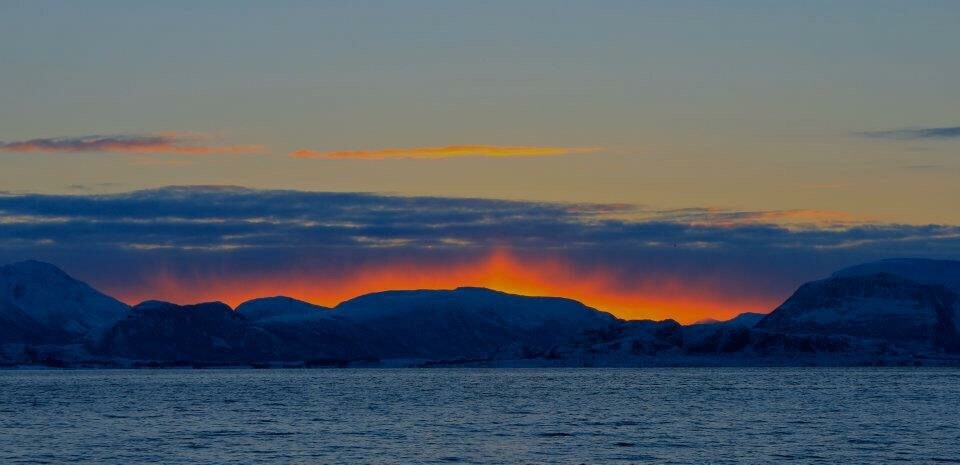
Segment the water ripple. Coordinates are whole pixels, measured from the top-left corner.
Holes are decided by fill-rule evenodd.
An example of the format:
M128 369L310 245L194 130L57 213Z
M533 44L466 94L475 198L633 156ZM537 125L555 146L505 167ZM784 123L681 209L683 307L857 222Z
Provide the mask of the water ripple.
M876 463L959 463L960 370L911 368L855 369L730 368L726 369L228 370L154 370L0 371L0 464L119 464L134 463L186 464L317 463L458 463L491 464L537 463L790 464Z

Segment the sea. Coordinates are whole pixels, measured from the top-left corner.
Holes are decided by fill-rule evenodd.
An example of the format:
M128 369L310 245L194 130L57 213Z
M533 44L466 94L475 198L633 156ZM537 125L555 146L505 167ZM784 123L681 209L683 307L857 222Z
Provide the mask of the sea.
M635 369L430 368L424 369L272 369L0 370L0 464L554 464L913 464L960 463L960 370L924 368L641 368Z

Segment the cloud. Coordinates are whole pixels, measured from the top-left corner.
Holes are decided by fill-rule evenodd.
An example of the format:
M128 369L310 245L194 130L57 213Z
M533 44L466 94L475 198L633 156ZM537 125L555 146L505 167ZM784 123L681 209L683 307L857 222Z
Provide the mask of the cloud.
M486 145L451 145L443 146L400 148L389 148L370 150L320 151L305 149L296 150L290 154L293 158L344 159L388 159L392 158L411 159L431 159L474 156L501 157L550 156L556 155L579 154L600 151L600 147L561 147L539 146L508 146Z
M768 224L774 224L786 227L817 227L821 228L836 227L843 228L858 224L865 224L871 222L866 218L859 218L847 212L827 210L805 209L774 210L766 211L735 211L712 207L694 208L652 211L653 216L663 219L701 225L726 226L751 223Z
M902 140L952 139L960 138L960 125L953 127L908 128L889 130L863 132L859 134L869 137L876 138Z
M50 261L97 286L132 301L149 297L188 300L223 298L233 303L255 295L288 294L329 304L353 294L393 287L450 287L463 284L484 285L523 292L564 295L633 316L686 318L671 311L692 317L725 316L744 310L768 311L804 281L822 277L841 267L882 258L913 256L940 258L960 258L960 227L952 225L909 225L847 221L842 214L801 210L769 211L731 211L714 208L656 210L621 204L574 204L435 197L404 197L372 194L263 190L217 186L189 186L95 195L0 194L0 263L31 258Z
M197 145L199 138L176 134L130 134L126 135L93 135L70 137L42 138L8 142L0 142L0 151L18 153L115 153L138 154L184 154L193 155L216 154L243 154L264 152L264 147L257 145Z
M403 249L515 247L532 250L564 249L629 251L709 246L721 250L794 249L803 251L854 243L880 246L907 241L931 243L960 234L960 227L949 225L905 225L862 222L834 222L847 219L846 214L813 210L758 211L726 211L708 207L677 210L645 210L635 206L615 204L576 204L437 197L407 197L357 193L335 193L253 189L217 186L190 186L146 190L117 194L83 195L0 194L0 218L30 218L0 226L0 244L15 239L49 239L56 243L123 248L151 243L174 248L236 246L252 249L323 247L347 248L353 251L394 246ZM774 222L784 217L793 222L806 219L805 228L792 228ZM831 227L820 225L825 218Z

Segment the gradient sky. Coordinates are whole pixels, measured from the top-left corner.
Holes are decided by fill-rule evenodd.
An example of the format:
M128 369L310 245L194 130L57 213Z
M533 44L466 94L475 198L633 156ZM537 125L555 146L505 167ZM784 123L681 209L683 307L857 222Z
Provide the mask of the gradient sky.
M37 257L69 263L84 276L133 300L163 289L184 299L210 297L143 277L137 282L95 268L81 250L43 248L45 241L65 241L80 221L103 221L103 212L79 219L11 207L43 197L69 206L92 195L130 192L173 185L233 185L256 189L260 199L274 198L270 188L311 192L369 192L388 203L393 196L432 196L449 208L462 198L509 199L563 210L607 205L602 221L548 210L552 220L578 225L661 224L712 228L709 241L674 240L675 230L644 230L645 245L620 244L628 263L595 235L588 246L534 241L522 232L528 223L497 226L506 240L488 244L468 230L449 235L443 260L403 241L423 239L424 231L367 236L391 242L390 267L456 263L466 267L517 260L570 271L603 268L606 302L612 306L651 305L660 311L630 310L630 316L665 315L681 295L702 295L700 306L760 309L782 298L799 280L814 278L855 260L911 255L958 259L954 225L960 224L960 75L960 3L952 1L738 1L268 2L0 1L0 190L8 194L0 211L0 259ZM294 266L221 249L217 257L180 255L180 237L171 232L150 248L151 261L181 274L246 262L287 277ZM783 245L731 246L721 233L743 227L771 228L784 234L878 231L884 235L860 249L859 237L782 252ZM671 282L672 294L612 303L640 280L639 268ZM96 258L125 264L134 259L131 237L92 238L102 245ZM358 270L372 263L367 248L336 251L342 266ZM802 255L798 269L771 274L775 263L786 256ZM732 249L709 256L690 252L690 247L723 243ZM136 212L141 221L171 221L150 210ZM19 228L25 225L55 225L32 237ZM184 238L209 230L195 224L179 232ZM669 245L651 264L650 244ZM333 252L313 250L310 260L325 261ZM767 288L750 290L749 283L762 277ZM184 196L201 202L204 192L188 190ZM246 213L240 221L281 214ZM229 235L202 244L230 243ZM362 243L355 233L337 236Z

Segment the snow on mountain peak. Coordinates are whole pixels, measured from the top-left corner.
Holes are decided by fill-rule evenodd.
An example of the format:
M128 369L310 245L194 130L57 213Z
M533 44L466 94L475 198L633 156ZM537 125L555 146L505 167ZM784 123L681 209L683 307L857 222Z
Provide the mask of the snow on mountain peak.
M94 289L88 285L71 277L59 268L48 263L31 260L0 266L0 298L13 303L28 316L37 322L52 329L78 335L97 333L125 316L129 307L125 304Z

